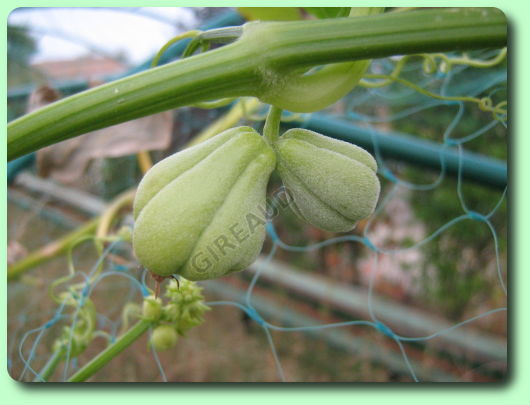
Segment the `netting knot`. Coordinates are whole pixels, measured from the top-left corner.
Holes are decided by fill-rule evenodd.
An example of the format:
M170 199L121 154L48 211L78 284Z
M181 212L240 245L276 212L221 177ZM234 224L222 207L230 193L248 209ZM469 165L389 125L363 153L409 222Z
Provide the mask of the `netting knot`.
M149 291L148 290L145 285L142 285L141 287L141 291L142 295L144 298L149 296L151 295Z
M58 321L54 318L52 318L52 319L45 323L44 328L45 329L47 329L53 326Z
M267 222L266 226L266 230L269 235L274 243L278 241L279 239L279 238L272 223L273 222Z
M265 321L261 316L255 309L251 307L247 307L246 310L247 315L261 326L263 326L265 325Z
M446 138L444 141L445 145L450 146L455 146L459 145L460 142L457 140L450 138Z
M381 171L381 174L388 180L394 183L397 183L398 181L398 180L395 176L392 171L385 167L383 167Z
M468 213L467 213L469 218L477 221L486 222L487 220L487 218L483 215L477 212L473 211L468 211Z
M128 270L128 267L124 265L118 264L114 264L114 266L113 270L120 272L124 272Z
M376 252L378 251L378 249L371 241L368 237L364 237L363 239L363 243L369 248L373 251Z
M391 338L394 338L395 336L395 335L391 329L387 326L379 321L377 321L375 325L378 330L385 335Z

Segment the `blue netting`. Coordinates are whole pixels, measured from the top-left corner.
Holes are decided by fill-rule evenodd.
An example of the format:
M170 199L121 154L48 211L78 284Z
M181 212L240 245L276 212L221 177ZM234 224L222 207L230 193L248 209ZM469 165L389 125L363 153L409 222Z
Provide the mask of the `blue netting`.
M254 273L242 301L210 301L206 303L215 311L216 307L226 306L238 308L254 321L263 330L276 366L278 378L282 381L287 381L281 358L276 348L271 332L307 332L332 328L344 328L352 326L371 328L396 345L412 380L420 381L407 354L407 344L429 341L461 327L497 313L507 311L506 305L489 309L426 336L406 336L396 333L391 326L379 319L373 304L373 299L381 258L408 251L420 251L429 245L438 243L441 236L452 228L464 223L472 223L484 226L481 232L490 233L489 248L493 250L499 290L506 295L504 260L505 252L501 252L498 234L493 219L505 202L507 189L499 192L497 198L489 202L489 208L479 213L470 205L465 196L466 185L462 178L462 157L466 146L500 128L505 128L506 122L498 117L489 117L485 123L483 114L478 126L462 134L461 123L466 114L476 114L476 106L460 101L434 100L404 86L395 83L380 89L357 90L347 100L345 112L337 115L370 129L375 134L372 138L373 148L379 167L379 175L387 181L384 191L374 215L366 223L362 232L345 235L306 245L293 245L282 241L277 230L277 224L282 218L273 218L268 221L267 226L270 248L260 268ZM263 269L280 251L305 253L318 250L328 245L354 244L360 247L363 255L371 258L371 271L368 286L368 298L366 305L370 317L366 319L297 327L290 327L269 322L253 304L255 288L259 284ZM376 125L384 123L398 123L402 120L414 120L418 115L435 110L452 111L452 117L438 138L442 150L456 148L459 156L459 169L453 196L459 203L461 213L448 220L424 238L399 246L386 246L374 240L373 235L374 224L384 215L389 203L403 190L418 193L434 192L447 179L445 155L440 152L440 167L438 173L432 175L429 181L419 182L409 179L404 171L397 169L393 161L385 158L379 149ZM124 242L114 242L103 252L88 274L76 271L75 276L81 275L84 279L80 294L72 294L59 303L56 310L45 323L24 333L18 344L17 356L23 364L22 372L15 377L21 380L33 379L42 380L35 364L43 365L43 358L37 354L37 348L41 345L46 334L66 324L69 328L70 335L62 368L60 379L65 382L77 367L76 356L71 355L73 335L80 315L86 302L102 281L110 277L124 278L130 285L128 300L132 302L150 294L146 281L146 272L138 279L135 266L111 264L95 277L101 264ZM430 74L419 82L420 86L435 89L442 95L458 94L463 85L461 76L468 74L471 68L459 66L447 73ZM485 84L481 78L473 81L474 88L466 87L466 95L485 95L490 98L505 90L505 69L496 69L494 79ZM98 312L98 328L105 331L111 344L116 338L123 320L113 320L108 316ZM153 360L163 381L168 380L157 352L151 349ZM374 107L382 104L391 106L393 111L383 116L369 113ZM384 60L377 65L382 69L392 70L394 61ZM421 66L410 64L403 71L407 74L417 73ZM13 365L13 358L9 358L9 366ZM20 316L27 316L23 311Z

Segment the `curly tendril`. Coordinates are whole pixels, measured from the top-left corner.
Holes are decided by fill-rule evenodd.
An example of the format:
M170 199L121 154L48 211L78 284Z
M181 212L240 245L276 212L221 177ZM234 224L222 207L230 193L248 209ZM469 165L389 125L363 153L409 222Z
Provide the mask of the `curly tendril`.
M398 83L408 87L419 93L429 97L445 101L462 102L468 102L476 104L480 110L491 113L496 120L505 122L507 114L507 100L494 104L490 96L481 98L466 96L447 96L429 91L414 83L400 77L401 72L408 61L412 58L419 57L424 59L423 64L423 69L426 74L432 74L438 71L448 74L454 65L464 65L477 68L490 68L502 62L506 58L507 52L504 47L496 56L489 60L471 59L466 53L461 57L450 57L444 54L427 54L409 55L401 57L390 74L365 74L359 85L366 88L376 88L385 87L393 83Z

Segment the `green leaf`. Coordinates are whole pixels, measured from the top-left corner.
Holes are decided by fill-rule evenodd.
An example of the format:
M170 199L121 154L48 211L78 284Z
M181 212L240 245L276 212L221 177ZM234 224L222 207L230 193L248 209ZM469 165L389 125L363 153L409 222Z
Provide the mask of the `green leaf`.
M300 20L302 17L299 8L293 7L238 7L237 9L240 14L247 20L276 21L287 21Z
M349 15L350 11L350 7L305 7L305 10L309 13L320 19L327 18L332 18L345 17Z

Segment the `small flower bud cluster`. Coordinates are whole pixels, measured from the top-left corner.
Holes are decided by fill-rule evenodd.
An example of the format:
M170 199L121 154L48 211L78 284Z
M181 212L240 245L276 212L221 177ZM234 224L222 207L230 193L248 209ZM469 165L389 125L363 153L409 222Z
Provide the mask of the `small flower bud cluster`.
M155 327L151 336L150 342L156 350L166 350L175 346L179 335L183 336L188 330L195 326L200 325L203 321L203 313L211 308L204 304L201 289L195 282L190 281L180 278L180 286L174 279L169 282L165 295L169 301L166 305L162 305L162 301L151 296L146 298L143 305L143 318L155 322L159 325Z

